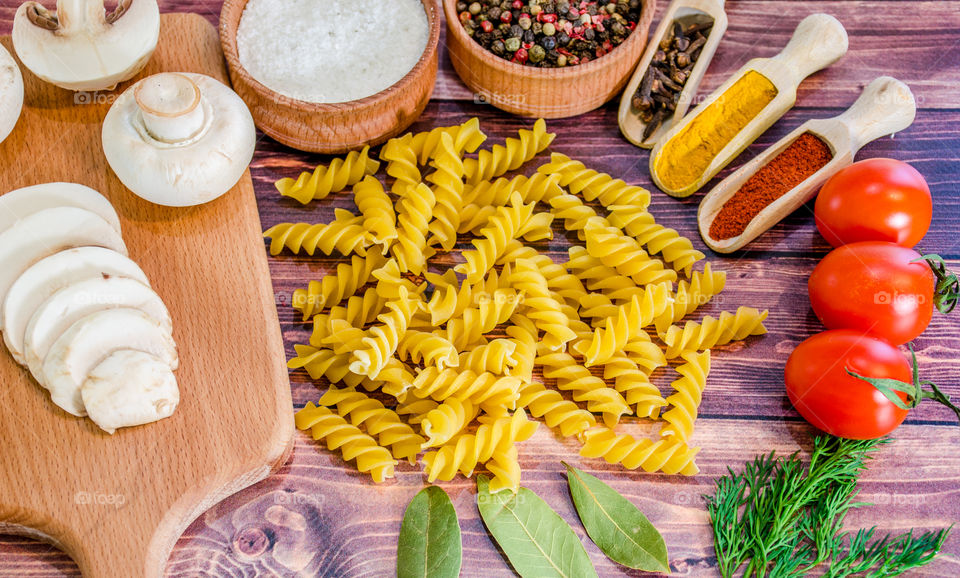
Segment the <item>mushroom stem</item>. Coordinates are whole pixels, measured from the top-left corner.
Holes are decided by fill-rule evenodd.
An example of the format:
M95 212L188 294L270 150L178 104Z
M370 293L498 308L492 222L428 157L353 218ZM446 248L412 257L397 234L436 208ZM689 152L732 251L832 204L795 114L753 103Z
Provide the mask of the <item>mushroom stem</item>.
M176 73L162 73L150 77L138 84L134 92L134 97L140 110L146 131L154 138L159 141L172 144L179 143L190 139L202 131L206 120L200 88L189 77Z
M96 30L105 24L105 11L104 0L57 0L57 14L60 30L67 35L74 31L87 31Z

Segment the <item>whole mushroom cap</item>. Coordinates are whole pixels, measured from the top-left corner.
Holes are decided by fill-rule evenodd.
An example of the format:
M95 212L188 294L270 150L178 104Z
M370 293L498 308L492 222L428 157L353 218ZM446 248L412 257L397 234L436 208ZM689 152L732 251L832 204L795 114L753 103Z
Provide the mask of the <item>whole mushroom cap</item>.
M21 72L16 62L6 49L0 44L0 142L4 141L14 128L21 114L24 98L24 86Z

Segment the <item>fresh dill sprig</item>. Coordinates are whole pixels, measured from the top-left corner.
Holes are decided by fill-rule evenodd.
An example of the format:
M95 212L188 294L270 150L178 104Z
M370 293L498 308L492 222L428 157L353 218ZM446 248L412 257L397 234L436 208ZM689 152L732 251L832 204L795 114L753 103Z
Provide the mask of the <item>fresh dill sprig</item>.
M779 458L772 452L747 463L739 474L732 471L717 480L714 495L706 497L714 534L718 568L723 577L730 577L743 567L745 576L780 578L806 576L823 564L826 577L839 578L857 574L869 576L895 576L931 561L942 545L950 529L914 535L912 531L894 538L888 536L872 541L876 528L858 531L852 537L842 528L848 511L868 504L856 502L858 479L871 453L889 440L850 440L828 436L815 438L809 466L805 467L798 453Z

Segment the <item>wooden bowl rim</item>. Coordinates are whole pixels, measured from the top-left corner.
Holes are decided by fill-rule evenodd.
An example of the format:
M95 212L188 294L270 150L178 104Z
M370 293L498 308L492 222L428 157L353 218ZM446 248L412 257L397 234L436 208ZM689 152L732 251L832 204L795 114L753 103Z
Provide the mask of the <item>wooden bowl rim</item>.
M455 4L457 0L442 0L446 17L448 35L452 33L467 49L481 60L483 64L505 74L521 73L535 80L564 80L576 78L612 65L613 61L631 57L627 47L637 43L645 43L647 39L637 40L640 36L649 36L649 29L647 34L636 34L645 20L648 29L655 15L656 0L641 0L642 6L641 19L626 40L604 56L593 59L586 63L559 68L551 68L531 67L500 58L487 50L466 34L456 12Z
M272 99L279 104L284 104L305 112L318 113L341 113L371 108L384 103L397 93L407 91L418 77L427 72L439 45L440 27L440 19L435 3L431 0L421 0L428 22L428 40L423 52L414 67L397 82L378 92L360 99L336 103L316 103L302 100L287 96L273 90L260 82L247 71L240 60L237 47L237 35L236 30L228 34L227 18L235 11L239 11L238 26L248 0L224 0L220 17L220 33L221 43L229 68L240 76L260 97Z

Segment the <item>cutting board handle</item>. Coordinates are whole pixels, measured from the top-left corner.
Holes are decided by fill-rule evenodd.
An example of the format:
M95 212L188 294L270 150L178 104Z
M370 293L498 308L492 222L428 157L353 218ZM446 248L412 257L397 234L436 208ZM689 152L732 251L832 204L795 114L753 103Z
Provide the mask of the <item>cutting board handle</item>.
M772 60L795 72L795 84L799 85L806 77L829 66L846 54L849 42L847 33L842 24L834 17L827 14L819 13L808 16L800 22L787 46L777 55Z
M855 103L836 119L847 127L850 133L854 155L866 144L881 137L904 130L912 124L916 115L916 102L913 94L908 86L897 79L887 76L883 76L876 79L869 84Z

